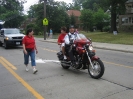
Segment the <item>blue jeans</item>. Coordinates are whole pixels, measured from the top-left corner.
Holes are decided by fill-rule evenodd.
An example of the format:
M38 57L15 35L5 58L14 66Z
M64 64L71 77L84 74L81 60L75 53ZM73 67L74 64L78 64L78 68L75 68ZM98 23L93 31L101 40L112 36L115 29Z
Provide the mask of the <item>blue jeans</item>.
M32 66L36 66L35 57L35 50L33 51L29 52L28 51L26 55L24 52L24 64L27 65L28 65L29 61L29 55L31 59L31 64Z

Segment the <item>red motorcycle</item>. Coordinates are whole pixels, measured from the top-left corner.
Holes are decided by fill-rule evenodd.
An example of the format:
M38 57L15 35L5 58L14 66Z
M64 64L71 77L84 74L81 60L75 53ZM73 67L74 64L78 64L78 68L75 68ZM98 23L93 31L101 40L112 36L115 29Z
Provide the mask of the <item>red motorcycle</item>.
M75 66L72 65L71 61L65 61L63 60L63 56L62 51L58 52L57 55L58 58L61 63L61 66L65 69L70 69L68 68L72 67L76 69L77 69L81 70L80 69L84 70L88 69L88 72L92 78L97 79L103 76L105 68L104 69L104 65L103 63L100 59L99 57L95 56L95 50L93 48L91 40L86 38L83 34L78 34L78 38L77 36L76 40L71 40L73 43L72 42L69 48L69 50L72 50L73 52L75 62ZM66 53L66 55L68 58L69 60L69 57Z

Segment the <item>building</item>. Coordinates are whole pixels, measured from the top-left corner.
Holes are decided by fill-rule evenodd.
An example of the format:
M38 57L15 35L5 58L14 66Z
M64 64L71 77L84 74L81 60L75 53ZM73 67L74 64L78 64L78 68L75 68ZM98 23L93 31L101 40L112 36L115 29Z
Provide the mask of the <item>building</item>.
M133 0L128 0L125 4L126 8L126 12L125 15L119 15L119 30L124 31L129 31L129 32L133 31Z
M81 29L81 21L80 20L81 12L77 10L69 10L66 12L69 16L69 17L73 15L75 18L75 24L77 28Z

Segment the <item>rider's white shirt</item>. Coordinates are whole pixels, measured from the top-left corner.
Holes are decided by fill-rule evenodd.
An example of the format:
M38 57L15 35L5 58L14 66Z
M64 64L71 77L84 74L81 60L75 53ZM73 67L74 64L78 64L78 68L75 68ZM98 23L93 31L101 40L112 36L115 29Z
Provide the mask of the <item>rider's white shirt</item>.
M69 32L64 38L64 43L66 44L70 44L69 36L67 35L72 35L70 37L74 40L79 37L77 33L71 33Z

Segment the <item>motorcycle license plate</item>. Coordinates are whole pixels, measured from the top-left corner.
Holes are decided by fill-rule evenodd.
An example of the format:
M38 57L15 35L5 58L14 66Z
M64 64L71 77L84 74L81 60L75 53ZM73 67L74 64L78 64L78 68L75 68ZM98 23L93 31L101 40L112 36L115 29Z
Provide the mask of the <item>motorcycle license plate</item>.
M20 45L20 42L16 42L16 45Z

